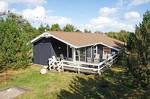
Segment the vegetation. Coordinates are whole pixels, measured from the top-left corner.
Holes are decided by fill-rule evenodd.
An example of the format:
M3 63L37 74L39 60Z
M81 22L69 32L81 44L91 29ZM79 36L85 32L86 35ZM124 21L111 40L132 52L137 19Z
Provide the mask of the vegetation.
M75 32L82 32L82 31L78 29L77 28Z
M139 26L136 26L135 34L130 34L128 42L129 58L128 63L129 69L134 76L136 81L135 82L139 85L143 87L149 87L150 85L150 12L148 11L144 14L142 23L139 24Z
M84 28L84 32L87 33L91 33L91 30L85 29Z
M75 32L76 30L76 29L73 25L69 24L67 24L63 29L64 32Z
M7 75L5 78L5 72L2 76L2 74L0 74L0 89L3 89L8 88L14 86L22 87L23 88L27 89L27 93L26 93L18 99L56 99L57 95L61 89L67 89L68 84L73 77L77 75L78 74L71 73L67 73L49 72L49 73L45 75L41 75L39 72L41 68L40 67L36 65L37 66L28 67L28 68L23 70L21 69L17 71L8 71ZM5 80L7 76L7 80L5 83ZM3 77L3 83L1 80Z
M21 99L24 98L46 99L49 98L72 99L103 98L142 98L147 99L145 98L150 98L149 92L150 92L150 36L150 12L148 11L143 15L143 20L136 28L135 33L130 33L126 31L114 32L110 32L106 34L109 36L127 43L127 48L124 48L124 53L119 57L122 67L116 68L118 69L113 68L100 77L99 76L85 75L79 75L72 73L57 73L59 72L53 73L51 72L44 76L39 74L39 68L33 67L23 70L12 77L8 78L7 84L4 83L4 73L0 73L0 80L3 82L0 82L0 88L3 88L13 86L17 86L24 87L31 90L21 97ZM33 28L29 22L21 17L10 12L7 16L1 18L0 21L0 72L4 71L9 68L9 69L14 68L24 68L28 66L31 61L31 47L29 42L35 37L40 34L44 32L45 30L49 31L53 31L80 32L80 30L75 28L73 25L67 24L62 30L58 24L54 24L50 27L49 25L44 26L42 25L37 29ZM85 30L85 32L90 32L92 31Z
M39 33L47 32L45 31L50 31L51 29L49 25L48 24L45 26L44 27L42 23L39 28L38 27Z
M46 31L60 31L62 30L59 25L60 24L53 24L51 27L48 25L45 26L41 24L39 28L37 29L32 26L28 21L22 18L22 16L17 15L13 13L9 12L8 15L1 17L0 18L0 39L0 72L1 72L9 68L13 68L15 69L20 68L24 68L28 65L27 64L31 63L31 54L32 48L31 50L30 42L33 38L42 33ZM67 32L75 32L75 31L79 32L80 30L75 28L73 25L67 24L64 28L63 30Z
M130 32L124 31L126 30L122 30L119 32L110 32L106 33L108 36L119 40L125 42L127 42Z
M51 27L51 31L61 31L61 29L59 25L60 24L53 24Z
M3 18L0 19L0 53L0 71L1 73L4 69L11 68L24 68L31 62L30 59L30 54L29 49L30 51L30 45L28 43L32 37L33 38L35 36L34 33L36 33L36 29L35 31L30 24L20 16L16 16L15 14L9 13L7 17Z
M55 72L50 72L46 75L42 75L39 73L40 67L36 66L34 66L27 68L27 69L9 72L8 71L7 77L9 77L9 79L7 79L7 82L0 82L0 88L7 88L12 86L16 86L21 87L27 89L27 92L21 96L20 96L16 99L92 99L90 98L94 99L109 98L107 99L114 98L134 98L132 99L141 98L145 99L149 97L150 97L150 94L142 89L142 88L132 85L133 77L133 76L127 73L127 68L114 66L111 70L106 71L102 76L86 75L73 73L65 72L59 72L61 73ZM2 74L0 78L0 79L3 78ZM14 75L12 76L9 75Z

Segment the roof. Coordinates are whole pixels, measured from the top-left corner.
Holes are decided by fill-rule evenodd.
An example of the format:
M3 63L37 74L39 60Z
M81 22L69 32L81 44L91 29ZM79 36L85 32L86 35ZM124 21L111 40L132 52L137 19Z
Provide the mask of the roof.
M46 32L36 38L31 41L32 43L36 41L42 37L52 37L61 41L73 47L78 48L92 45L101 44L117 50L121 49L124 44L125 43L118 40L111 38L103 34L99 33L90 33L74 32L66 32L54 31L52 32Z

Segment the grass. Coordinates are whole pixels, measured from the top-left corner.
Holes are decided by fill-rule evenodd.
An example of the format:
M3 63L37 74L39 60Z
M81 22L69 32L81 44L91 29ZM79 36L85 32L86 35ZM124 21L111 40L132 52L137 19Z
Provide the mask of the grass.
M57 94L62 88L67 89L67 86L68 84L75 75L76 77L76 74L75 73L61 72L62 73L54 72L49 72L49 73L45 75L42 75L38 72L40 71L40 67L36 66L34 66L24 70L18 71L19 73L16 73L17 71L13 72L11 72L11 76L13 77L9 77L9 80L1 82L0 84L0 88L7 88L13 86L23 87L24 88L29 89L29 90L25 95L21 96L21 99L52 99L56 98ZM9 72L8 70L8 74L9 76Z
M0 83L0 87L1 89L10 87L15 86L22 87L28 90L26 93L21 96L17 97L17 99L87 99L114 98L140 98L144 97L145 91L142 89L136 88L132 83L132 76L131 76L126 73L126 69L121 67L115 67L110 70L106 71L102 76L86 75L67 72L59 72L61 73L55 72L49 72L49 73L45 75L41 75L39 72L41 67L37 66L32 66L24 70L13 71L9 70L7 73L6 81L5 78L5 74L0 74L1 79L0 77L1 82ZM147 98L148 94L146 97Z

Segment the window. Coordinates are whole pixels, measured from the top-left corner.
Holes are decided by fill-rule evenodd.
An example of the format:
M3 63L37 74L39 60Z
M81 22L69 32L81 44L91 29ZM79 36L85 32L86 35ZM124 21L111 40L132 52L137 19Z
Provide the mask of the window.
M97 46L93 46L93 52L94 58L96 56L97 52Z
M85 61L85 60L86 54L85 56L86 52L85 54L85 48L81 48L80 51L80 61Z
M81 49L77 49L76 52L76 60L79 61L85 61L86 57L85 59L86 55L85 56L86 52L85 54L85 48L79 48Z
M78 48L76 51L76 60L79 61L80 59L79 54L80 56L80 52Z
M103 59L106 59L110 57L111 53L111 49L107 47L103 47Z

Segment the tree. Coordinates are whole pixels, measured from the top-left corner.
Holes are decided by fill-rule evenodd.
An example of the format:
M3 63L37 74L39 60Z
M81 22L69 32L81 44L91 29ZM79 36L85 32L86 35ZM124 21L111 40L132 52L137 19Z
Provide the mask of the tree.
M51 29L49 25L47 24L45 27L42 23L38 29L40 33L47 32L45 31L50 31Z
M85 29L84 28L84 32L87 33L91 33L91 30Z
M41 33L45 32L45 27L43 25L42 23L38 29L40 33Z
M47 24L45 28L47 30L45 31L50 31L50 26Z
M78 29L74 32L82 32L82 31Z
M59 25L60 24L53 24L51 27L51 31L61 31L61 29Z
M2 71L7 68L25 68L30 62L30 53L29 51L31 47L29 43L32 37L31 36L32 29L27 28L30 27L29 23L20 16L18 16L12 13L9 13L7 16L7 17L1 19L0 22L0 55L0 71Z
M28 35L29 40L31 40L36 37L36 36L40 34L39 30L35 28L27 21L24 23L20 24L22 28Z
M128 61L129 65L129 69L135 78L136 78L136 82L143 87L147 87L150 83L150 66L149 68L150 64L150 12L148 11L143 15L143 19L142 23L139 24L139 26L136 26L135 34L131 34L129 37L128 44L127 42L128 46L128 49L130 53L129 54L129 59Z
M69 24L67 24L63 29L64 32L75 32L76 30L76 29L73 25Z
M127 42L130 32L123 30L119 31L121 32L109 32L105 34L110 37L111 37L124 42Z

